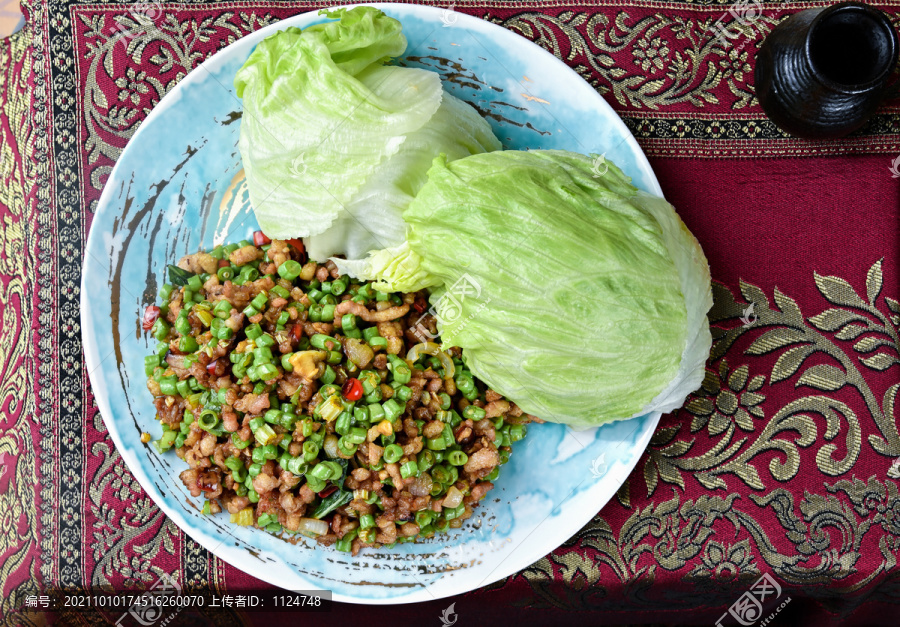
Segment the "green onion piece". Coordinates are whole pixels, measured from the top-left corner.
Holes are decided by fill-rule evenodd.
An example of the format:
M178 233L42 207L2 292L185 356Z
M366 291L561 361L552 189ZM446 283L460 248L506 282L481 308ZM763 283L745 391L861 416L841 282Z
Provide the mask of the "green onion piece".
M145 373L147 376L151 376L156 368L160 365L160 359L158 355L154 354L145 357L144 361L145 365Z
M241 267L240 273L240 277L241 281L245 283L254 281L259 278L259 271L251 265L245 265Z
M348 433L344 435L348 442L352 444L357 445L362 444L366 440L367 432L365 428L359 427L355 427L350 429Z
M266 460L264 456L264 452L263 447L255 447L252 452L251 457L253 463L262 465Z
M273 356L271 349L267 346L258 347L253 349L252 354L253 352L254 362L256 365L268 363L271 363Z
M447 445L443 437L436 438L426 438L426 447L431 450L436 451L441 451L446 449Z
M381 390L380 386L375 386L371 392L365 395L365 401L370 404L377 403L383 399L383 394Z
M411 370L405 363L394 365L392 369L393 380L404 385L408 383L411 379Z
M276 285L269 291L282 298L287 299L291 296L289 290L280 285Z
M484 418L486 414L485 410L481 408L474 405L468 405L463 411L463 418L470 419L476 422Z
M368 404L369 421L373 423L378 422L385 418L385 413L383 408L379 403Z
M258 310L262 310L266 305L268 301L268 297L264 292L260 292L251 300L250 304Z
M327 464L329 463L324 461L317 464L307 473L307 477L321 480L322 481L328 481L331 477L331 468Z
M327 399L336 394L340 393L341 389L340 387L334 384L324 384L319 389L319 394L322 399Z
M171 430L165 430L160 439L155 442L156 447L159 452L162 453L170 449L179 435L177 431Z
M276 344L274 339L269 333L264 333L257 337L254 341L257 348L271 347Z
M299 276L302 270L302 266L298 262L291 260L286 260L277 269L279 275L286 280L293 281Z
M303 452L302 460L310 464L317 458L320 448L315 442L307 440L308 441L304 441L302 448Z
M271 443L262 447L263 455L265 460L273 460L277 458L279 453L277 444Z
M268 409L263 415L263 419L267 422L271 424L279 424L281 417L281 412L277 409Z
M185 398L191 395L190 385L188 380L181 380L176 383L176 387L178 394Z
M352 549L352 542L357 536L359 531L358 528L354 528L343 536L335 545L335 547L338 551L345 552L350 552Z
M520 441L526 437L527 433L527 429L526 425L511 425L509 431L509 437L512 442L516 442Z
M350 431L352 419L350 412L344 411L338 417L335 423L335 432L342 436L347 434Z
M354 455L358 447L357 445L350 442L346 439L346 435L339 438L337 445L339 450L343 455L348 457Z
M164 377L159 380L159 384L161 393L166 396L174 396L178 394L176 386L177 382L177 378L174 376L170 376L168 377Z
M218 413L211 409L204 409L199 415L197 419L198 426L202 429L209 431L215 428L220 423Z
M235 456L231 456L225 460L225 466L234 471L240 469L244 468L243 463L239 457Z
M320 479L311 475L311 471L305 474L307 482L307 484L313 492L319 492L324 489L326 484L326 480Z
M419 453L417 462L419 471L424 472L430 469L435 463L435 455L433 451L425 449Z
M436 514L435 512L427 510L423 510L416 513L415 522L421 529L429 525Z
M278 438L271 426L265 424L258 429L254 433L255 438L258 443L264 446L273 442Z
M391 444L384 448L382 456L385 462L389 464L392 463L396 463L402 457L403 453L403 449L399 445L395 444Z
M342 295L346 290L348 285L348 281L343 277L337 279L332 282L330 293L334 295L338 296Z
M202 283L199 276L195 274L191 276L187 279L186 286L190 288L193 291L198 291L202 288Z
M415 477L418 473L418 468L417 463L413 461L409 461L401 465L400 469L400 473L402 478L406 478Z
M199 346L194 338L189 335L180 338L178 345L178 349L183 353L191 353L198 350Z
M331 336L317 333L318 334L313 335L310 341L312 346L321 350L327 350L331 351L340 346L340 342Z
M389 399L382 404L386 419L392 422L403 413L404 408L392 399Z
M411 397L412 393L412 389L405 385L402 385L396 389L395 393L395 397L401 401L404 402L408 401Z
M257 373L258 378L264 381L269 381L277 377L278 373L278 368L274 364L268 363L264 363L256 367Z
M455 466L463 466L468 460L468 456L463 451L459 450L454 450L448 453L447 459L449 463Z
M254 323L246 327L245 332L248 338L255 340L260 337L263 333L262 329L258 323Z
M161 318L158 318L154 324L151 330L154 338L161 342L165 341L169 333L170 329L169 325Z
M341 319L341 323L342 329L346 331L348 330L357 329L356 315L349 313L343 315Z
M309 464L301 457L296 457L288 461L286 469L297 477L304 475L309 469Z
M456 444L455 438L453 434L453 430L449 424L445 423L443 429L442 436L447 447L451 447Z
M327 423L337 419L343 411L343 406L338 394L333 394L317 407L321 416Z
M356 422L361 423L368 422L369 418L369 413L366 407L356 407L353 411L353 416Z
M336 378L336 374L331 365L326 365L325 372L321 375L320 380L323 384L330 384L334 382Z

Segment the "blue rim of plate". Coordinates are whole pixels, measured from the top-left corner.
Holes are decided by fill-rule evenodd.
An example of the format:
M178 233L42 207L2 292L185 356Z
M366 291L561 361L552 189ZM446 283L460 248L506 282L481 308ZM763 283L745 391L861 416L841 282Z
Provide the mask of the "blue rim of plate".
M323 571L320 576L305 574L290 580L290 568L262 558L266 550L254 551L259 542L271 546L270 535L258 530L237 530L248 534L224 533L219 525L208 529L208 519L198 518L198 508L168 495L149 475L147 465L157 466L162 458L149 446L133 444L143 427L136 416L117 416L109 399L119 383L100 367L110 355L101 356L99 339L113 321L96 315L101 306L92 300L90 281L97 280L96 271L89 268L91 257L95 267L109 251L103 248L101 225L118 215L119 203L113 182L124 185L134 171L124 171L129 155L127 146L113 170L103 191L87 241L82 279L81 312L84 354L97 405L119 453L136 479L157 505L182 530L216 556L242 570L269 583L294 590L321 589L337 582ZM627 443L628 458L609 460L609 470L602 476L616 478L598 483L554 504L545 518L525 536L528 541L548 519L553 523L553 542L538 544L539 534L530 542L518 544L515 552L504 554L503 542L497 542L497 551L505 556L481 581L471 582L454 571L431 571L422 554L407 552L422 544L398 545L396 551L404 557L401 563L420 570L413 588L376 585L366 587L367 595L345 586L333 594L334 601L376 604L421 602L458 594L495 582L532 564L574 535L608 502L627 478L649 442L660 417L659 412L575 434L559 425L536 425L525 442L535 443L554 462L562 458L566 463L587 450L576 451L583 438L604 436L620 445ZM548 52L512 32L472 16L452 13L453 24L461 27L475 39L473 32L516 48L522 46L528 47L530 63L548 66L555 72L574 75L581 83L587 106L603 117L605 134L619 140L609 151L619 150L634 162L621 166L640 188L662 196L661 189L640 147L623 123L604 100L568 66ZM245 58L260 39L289 26L306 26L326 19L308 11L258 30L222 49L194 69L155 106L128 144L137 146L144 136L154 132L154 126L191 86L199 86L232 56L246 51ZM422 18L436 25L449 15L445 9L398 3L368 3L401 21ZM562 509L574 509L580 516L560 516ZM493 491L477 511L492 506ZM332 549L313 548L317 559ZM440 543L426 548L435 549L435 562L439 562ZM166 489L176 489L181 484L176 475L174 485L166 484ZM144 412L153 407L147 394ZM544 428L540 442L533 431ZM572 502L565 508L559 508L568 498ZM144 374L140 363L134 370ZM457 554L457 565L464 555Z

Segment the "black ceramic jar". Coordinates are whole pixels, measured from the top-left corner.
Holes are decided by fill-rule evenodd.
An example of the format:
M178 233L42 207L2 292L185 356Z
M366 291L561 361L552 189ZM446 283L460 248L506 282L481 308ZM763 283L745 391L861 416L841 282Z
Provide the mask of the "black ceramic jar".
M763 109L772 121L792 135L807 138L834 138L844 136L861 127L874 112L885 94L889 77L898 60L898 35L884 13L868 5L855 2L845 2L822 8L807 9L792 16L777 26L766 39L756 58L755 83L757 97Z

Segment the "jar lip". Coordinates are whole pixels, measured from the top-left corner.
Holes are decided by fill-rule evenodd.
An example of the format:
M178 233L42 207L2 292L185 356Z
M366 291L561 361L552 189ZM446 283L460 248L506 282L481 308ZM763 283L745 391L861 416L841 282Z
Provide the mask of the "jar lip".
M884 81L893 71L898 61L898 49L900 45L897 34L889 20L883 12L867 4L859 2L843 2L827 7L812 19L804 46L805 59L810 70L817 79L831 89L844 93L853 94L866 91ZM841 13L854 13L866 15L878 23L887 35L890 48L888 56L890 61L876 77L863 83L847 84L836 82L819 70L813 60L811 50L811 43L817 30L828 17Z

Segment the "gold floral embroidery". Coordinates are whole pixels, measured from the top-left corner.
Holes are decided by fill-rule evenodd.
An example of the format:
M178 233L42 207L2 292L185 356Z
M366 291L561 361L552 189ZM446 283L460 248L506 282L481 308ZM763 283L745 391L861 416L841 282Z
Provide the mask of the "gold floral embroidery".
M40 462L33 435L36 398L31 392L34 388L31 324L34 314L32 306L38 286L28 231L34 227L34 188L38 187L30 164L35 158L35 138L30 120L30 108L34 88L29 79L35 56L29 45L30 26L20 33L0 42L0 280L0 395L4 425L0 433L0 556L0 586L4 590L0 608L0 617L11 614L13 609L24 604L25 596L36 593L38 570L31 555L35 551L40 540L36 532L39 514L34 492L38 481Z
M862 445L860 418L848 404L822 393L797 397L765 420L763 387L766 374L753 374L746 363L731 371L724 355L740 337L750 333L754 339L744 353L753 356L779 354L768 376L770 384L795 378L795 386L827 393L846 387L854 388L865 403L880 434L870 434L866 442L876 454L895 457L900 455L900 434L893 418L894 404L900 384L890 385L879 400L857 364L879 371L900 363L897 357L897 300L883 298L884 313L877 302L882 289L882 261L876 262L867 273L865 299L858 295L846 280L836 277L815 275L816 284L824 298L835 306L806 319L793 299L775 289L774 306L759 288L742 282L740 288L746 302L741 303L722 285L714 285L715 305L710 313L715 341L709 363L721 360L715 369L708 371L702 387L687 400L682 415L690 416L690 434L706 427L711 438L717 438L709 449L701 453L695 449L695 439L678 439L679 425L660 428L651 441L643 471L648 493L653 494L659 480L684 488L683 472L689 472L708 489L727 489L723 476L733 475L750 488L760 490L766 487L754 460L766 451L776 450L784 454L784 462L774 460L767 465L772 478L784 482L796 477L800 463L799 449L817 445L816 464L821 473L835 477L849 471L860 454ZM847 452L839 459L833 440L841 434ZM833 361L803 367L814 353ZM825 431L820 434L812 413L825 418ZM856 340L849 353L837 340ZM623 504L629 504L627 489L618 493ZM725 329L721 324L743 319L743 323Z
M539 11L522 13L505 20L493 19L498 23L531 39L571 65L602 93L610 93L620 105L641 109L657 110L663 107L686 104L702 109L711 105L720 105L727 89L730 109L740 110L756 103L750 84L752 78L748 58L779 19L763 15L754 20L752 26L732 25L740 34L736 41L716 37L713 23L722 16L712 14L706 19L689 18L671 13L661 13L632 17L627 9L622 9L612 18L602 11L591 15L584 12L564 11L556 17ZM630 52L634 68L620 63L623 54ZM560 52L568 48L567 56Z

